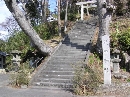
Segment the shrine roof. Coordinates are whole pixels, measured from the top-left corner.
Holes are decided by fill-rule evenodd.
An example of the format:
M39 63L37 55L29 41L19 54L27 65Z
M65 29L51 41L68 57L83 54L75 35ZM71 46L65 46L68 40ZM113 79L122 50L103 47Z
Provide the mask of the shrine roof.
M8 55L4 52L0 51L0 55L4 56Z

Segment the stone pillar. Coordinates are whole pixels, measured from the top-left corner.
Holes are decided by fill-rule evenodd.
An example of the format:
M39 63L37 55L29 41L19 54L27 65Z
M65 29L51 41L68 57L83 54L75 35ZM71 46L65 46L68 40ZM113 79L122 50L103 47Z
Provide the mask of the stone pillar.
M83 20L84 12L84 7L82 3L81 5L81 20Z
M112 59L113 65L113 72L115 73L119 73L120 68L119 63L121 60L120 58L119 60L119 57L120 51L116 49L116 50L113 51L114 58Z
M104 84L107 85L105 84L110 85L111 83L111 75L110 62L110 45L109 47L110 40L108 35L104 35L103 37L102 35L102 42L103 56L103 65L104 79Z
M88 4L87 5L87 15L89 16Z

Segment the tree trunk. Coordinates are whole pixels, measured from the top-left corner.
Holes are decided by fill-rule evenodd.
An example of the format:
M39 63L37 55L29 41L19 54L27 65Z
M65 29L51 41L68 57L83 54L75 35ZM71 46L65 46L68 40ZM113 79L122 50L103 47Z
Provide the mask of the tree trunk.
M44 23L48 20L46 19L47 13L47 0L43 0L41 1L42 3L41 7L42 5L42 23Z
M7 6L9 10L12 14L16 20L23 31L30 39L33 44L34 44L35 48L39 50L40 51L42 51L40 52L46 55L50 54L52 50L52 48L46 45L36 32L33 28L28 22L26 19L25 15L24 15L17 4L16 0L4 0L6 5Z
M67 19L68 21L67 17L68 11L67 12L68 8L68 0L66 2L66 8L65 17L64 28L64 32L68 31L67 30L67 26L66 28L67 24Z
M104 1L105 2L107 1L105 0L98 0L98 9L99 23L99 32L98 36L97 49L98 53L102 55L102 48L101 44L102 46L101 40L102 42L102 36L105 35L109 35L109 25L111 21L111 18L112 12L107 11L107 8L103 8Z
M60 0L58 0L58 31L60 37L61 35L61 26L60 13Z
M98 7L99 23L99 33L98 40L98 44L97 44L99 52L102 56L103 53L103 63L104 79L104 84L111 84L111 76L110 61L110 45L109 30L109 25L111 21L111 17L113 10L113 6L111 5L112 1L111 3L112 0L98 0Z

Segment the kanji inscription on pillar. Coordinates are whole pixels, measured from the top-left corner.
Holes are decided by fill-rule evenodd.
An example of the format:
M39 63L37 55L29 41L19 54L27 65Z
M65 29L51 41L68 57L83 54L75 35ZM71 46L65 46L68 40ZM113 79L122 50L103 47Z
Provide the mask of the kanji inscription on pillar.
M103 55L103 66L104 80L104 84L111 84L111 75L110 62L110 44L109 46L110 42L110 39L108 35L104 35L103 37L102 35L102 41Z

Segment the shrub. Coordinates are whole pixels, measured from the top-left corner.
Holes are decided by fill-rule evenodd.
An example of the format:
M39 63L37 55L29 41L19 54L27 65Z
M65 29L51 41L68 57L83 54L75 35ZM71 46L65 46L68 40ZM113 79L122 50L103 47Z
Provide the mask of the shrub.
M65 18L65 11L62 11L60 14L61 21L62 20L66 19Z
M76 14L72 13L69 13L68 16L68 20L73 21L77 20L76 19Z
M125 14L128 9L126 9L126 6L127 0L114 0L116 8L115 12L117 16L121 16L125 15Z
M47 25L43 24L41 25L40 25L36 27L35 28L36 32L39 34L40 38L45 39L45 40L50 38L50 34L51 35L49 31L48 33L48 29Z
M57 21L53 21L51 22L47 22L49 23L39 25L36 27L35 28L36 32L39 34L40 38L43 38L41 39L45 40L49 39L58 33L58 26L56 25L58 25Z
M16 87L20 87L22 85L28 85L30 80L30 75L33 71L35 69L31 68L30 67L28 63L25 63L21 65L20 66L17 72L12 73L11 78L11 85Z
M130 29L126 30L128 31L123 32L118 35L118 40L122 50L128 51L130 48Z
M111 26L111 40L110 38L111 42L110 41L111 44L111 50L116 49L118 49L122 51L128 51L130 48L130 26L129 19L119 19L118 21L114 21Z

